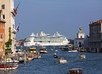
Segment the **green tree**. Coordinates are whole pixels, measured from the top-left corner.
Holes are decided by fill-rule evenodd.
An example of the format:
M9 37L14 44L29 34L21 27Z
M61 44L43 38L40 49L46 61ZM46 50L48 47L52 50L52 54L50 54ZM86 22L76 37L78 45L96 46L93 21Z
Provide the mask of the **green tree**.
M9 38L7 42L5 43L6 47L6 53L12 53L11 47L12 43L11 34L11 27L9 27Z

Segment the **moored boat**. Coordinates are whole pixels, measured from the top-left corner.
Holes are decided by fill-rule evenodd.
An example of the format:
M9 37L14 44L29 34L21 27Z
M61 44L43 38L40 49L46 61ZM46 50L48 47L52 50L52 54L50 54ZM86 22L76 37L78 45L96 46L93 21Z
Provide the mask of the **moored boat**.
M38 52L34 54L34 59L38 59L42 57L41 56L39 52Z
M1 64L0 65L0 70L12 70L18 68L18 64L10 63L5 63L7 64L3 63Z
M28 56L27 59L27 61L31 61L34 60L34 57Z
M68 50L68 52L77 52L79 51L75 49L73 50Z

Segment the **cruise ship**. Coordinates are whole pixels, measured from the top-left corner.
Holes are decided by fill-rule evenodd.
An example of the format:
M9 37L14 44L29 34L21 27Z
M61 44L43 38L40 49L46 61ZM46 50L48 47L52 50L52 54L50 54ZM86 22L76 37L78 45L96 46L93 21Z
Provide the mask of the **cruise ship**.
M45 34L42 30L39 34L37 33L36 35L33 33L29 36L26 38L25 38L24 42L24 46L29 46L27 47L32 46L57 46L68 45L69 41L68 40L65 36L61 35L57 32L53 35L47 34Z

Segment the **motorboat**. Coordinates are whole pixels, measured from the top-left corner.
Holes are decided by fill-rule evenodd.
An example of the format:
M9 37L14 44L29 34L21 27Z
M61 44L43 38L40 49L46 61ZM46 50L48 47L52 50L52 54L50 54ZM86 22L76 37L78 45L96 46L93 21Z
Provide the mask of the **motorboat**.
M87 57L83 54L81 54L78 56L82 59L85 59Z
M30 47L29 50L30 52L37 53L36 47Z
M39 52L42 53L48 53L48 52L46 47L43 47L39 49Z
M82 74L83 70L82 72L82 68L71 68L73 69L69 69L67 74Z
M67 63L67 59L63 58L65 57L60 57L59 59L58 57L58 62L61 64Z
M53 58L58 58L57 54L55 52L53 56L55 57Z
M68 52L78 52L78 50L74 50L76 49L72 50L68 50Z

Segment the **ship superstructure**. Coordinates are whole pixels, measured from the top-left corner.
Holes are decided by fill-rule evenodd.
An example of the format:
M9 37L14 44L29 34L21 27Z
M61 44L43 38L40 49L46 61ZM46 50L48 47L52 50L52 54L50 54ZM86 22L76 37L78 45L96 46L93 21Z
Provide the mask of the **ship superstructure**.
M42 31L41 30L40 34L36 34L36 36L33 32L29 37L25 38L24 45L25 46L55 46L68 45L69 41L68 40L65 36L61 35L57 32L53 35L47 34L46 34Z

